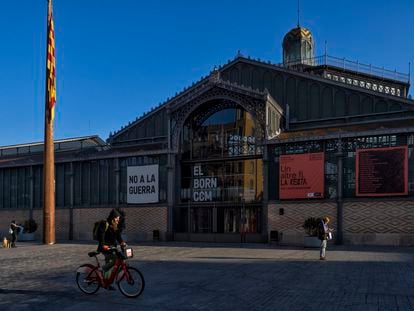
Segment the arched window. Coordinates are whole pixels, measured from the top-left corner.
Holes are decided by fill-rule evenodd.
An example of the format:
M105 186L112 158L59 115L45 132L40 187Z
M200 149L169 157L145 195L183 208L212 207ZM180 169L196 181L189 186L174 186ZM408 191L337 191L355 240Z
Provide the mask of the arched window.
M181 147L182 155L182 159L188 160L242 156L258 154L257 144L260 139L257 134L254 118L251 114L240 107L230 107L219 110L214 108L212 105L206 104L205 110L196 111L186 122L182 131L182 143Z

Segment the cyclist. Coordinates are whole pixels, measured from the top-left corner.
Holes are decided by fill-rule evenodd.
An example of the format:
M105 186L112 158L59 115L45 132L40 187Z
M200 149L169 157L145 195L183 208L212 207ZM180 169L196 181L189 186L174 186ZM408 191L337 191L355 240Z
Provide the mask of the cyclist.
M116 257L116 252L112 248L116 247L118 242L123 248L127 245L123 240L121 235L123 227L121 225L124 221L125 213L118 209L113 209L110 213L106 221L101 223L98 230L98 251L103 253L105 257L105 264L102 268L104 272L104 277L108 279L111 274L112 268L115 263ZM109 289L114 289L111 285Z

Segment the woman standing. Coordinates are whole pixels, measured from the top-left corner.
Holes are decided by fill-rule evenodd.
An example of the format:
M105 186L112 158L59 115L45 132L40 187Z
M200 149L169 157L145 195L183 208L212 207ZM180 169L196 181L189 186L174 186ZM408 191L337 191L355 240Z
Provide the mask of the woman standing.
M325 260L326 258L326 251L328 236L331 231L333 230L328 227L328 224L330 221L329 217L325 216L326 217L323 217L319 225L318 232L319 232L318 237L321 241L320 250L320 260Z
M14 220L12 220L10 226L10 231L12 238L11 243L11 247L16 247L16 244L18 232L20 227L18 226Z

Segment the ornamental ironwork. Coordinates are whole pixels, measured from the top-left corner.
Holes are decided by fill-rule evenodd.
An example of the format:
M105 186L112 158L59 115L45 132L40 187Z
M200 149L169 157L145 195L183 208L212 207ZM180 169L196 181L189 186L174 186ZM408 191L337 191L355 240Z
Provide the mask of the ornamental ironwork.
M252 115L255 121L258 137L265 137L265 126L266 122L265 110L267 97L267 93L263 93L246 88L233 84L221 81L210 80L210 82L204 85L204 89L197 89L194 95L188 94L185 100L179 103L174 103L170 110L171 126L171 147L174 152L178 152L180 133L186 121L190 116L194 112L205 104L212 102L217 102L202 112L198 118L200 123L214 112L231 107L239 106Z

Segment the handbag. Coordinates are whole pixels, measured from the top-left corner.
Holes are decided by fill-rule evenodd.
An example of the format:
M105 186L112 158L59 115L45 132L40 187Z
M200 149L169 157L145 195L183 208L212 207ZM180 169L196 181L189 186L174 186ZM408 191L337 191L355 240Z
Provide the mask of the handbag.
M13 232L12 228L9 228L9 234L13 234Z
M332 232L328 232L327 236L327 240L332 240L333 237Z

